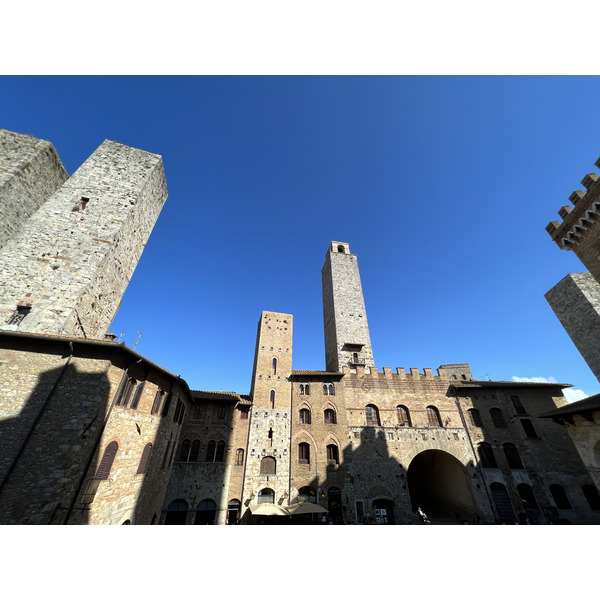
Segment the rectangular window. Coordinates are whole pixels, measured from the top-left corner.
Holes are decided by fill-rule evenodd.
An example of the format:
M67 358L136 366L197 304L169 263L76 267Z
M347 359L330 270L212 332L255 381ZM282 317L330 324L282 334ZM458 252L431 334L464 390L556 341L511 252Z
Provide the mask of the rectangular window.
M513 405L517 414L526 414L526 411L518 395L511 395L510 398Z
M216 417L218 420L222 420L226 418L226 407L220 405L217 409L216 413Z
M240 412L240 419L243 420L248 420L248 415L249 411L246 409L242 409Z
M527 437L530 438L536 438L538 437L536 432L530 419L521 419L521 424L524 430Z
M130 407L132 410L136 410L138 406L140 400L145 386L145 382L139 382L136 387L132 402Z
M158 389L156 393L151 411L151 414L155 414L159 412L160 410L161 405L165 395L165 394L164 390Z

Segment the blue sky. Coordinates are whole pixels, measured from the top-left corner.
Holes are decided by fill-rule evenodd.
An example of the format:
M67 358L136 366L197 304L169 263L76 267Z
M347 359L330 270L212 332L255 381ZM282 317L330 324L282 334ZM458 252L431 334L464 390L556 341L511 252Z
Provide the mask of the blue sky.
M469 362L476 378L506 380L539 377L570 383L587 395L600 392L600 387L545 300L543 294L570 272L585 270L573 254L558 249L544 229L594 165L600 154L599 77L411 76L69 77L0 77L0 127L52 141L70 175L105 138L163 155L169 195L111 329L132 347L141 331L137 351L188 381L193 389L249 391L257 323L262 309L294 314L294 369L325 369L320 273L330 241L345 241L358 256L376 366L434 368L444 363Z

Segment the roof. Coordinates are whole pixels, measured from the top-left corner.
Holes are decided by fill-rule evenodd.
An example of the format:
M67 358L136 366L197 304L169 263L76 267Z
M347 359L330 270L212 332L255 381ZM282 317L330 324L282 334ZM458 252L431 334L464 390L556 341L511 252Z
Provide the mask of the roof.
M344 373L340 372L324 371L302 370L292 370L291 376L292 378L299 377L311 377L315 378L324 379L333 377L340 378L344 376Z
M243 404L250 403L248 396L243 397L235 392L225 391L213 391L191 390L192 397L195 399L212 400L231 401L243 403Z
M596 411L600 411L600 394L594 395L579 401L570 403L564 406L540 415L541 417L548 418L560 418L575 415L581 415L584 413L590 413Z

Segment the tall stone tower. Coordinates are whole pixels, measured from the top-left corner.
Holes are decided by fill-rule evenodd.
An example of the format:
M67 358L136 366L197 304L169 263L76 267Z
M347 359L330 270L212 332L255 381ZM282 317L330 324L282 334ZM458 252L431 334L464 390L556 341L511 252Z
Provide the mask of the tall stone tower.
M23 224L43 203L51 195L69 178L52 144L32 137L0 129L0 248L16 233Z
M360 277L356 255L351 254L348 243L334 242L330 245L322 271L323 305L325 341L326 371L341 371L343 366L352 366L357 365L374 366L373 356Z
M49 334L62 334L90 338L102 338L113 320L124 293L167 196L162 160L160 156L106 140L88 160L33 213L5 243L0 250L0 329ZM0 188L0 204L4 206L8 187L11 201L20 194L14 185ZM42 147L42 153L50 164L58 159ZM53 191L50 186L38 193L37 198ZM22 197L28 186L23 185ZM49 168L53 173L61 169Z
M585 193L580 190L574 191L569 198L573 206L565 205L558 212L563 222L551 221L545 228L559 248L574 252L589 272L569 274L548 292L545 297L578 350L596 377L600 382L600 346L598 342L600 331L600 182L596 173L588 173L581 182L586 189ZM594 163L600 168L600 158Z
M251 390L253 402L250 425L243 496L253 504L272 500L276 504L288 504L290 481L291 390L293 315L263 311L259 321Z

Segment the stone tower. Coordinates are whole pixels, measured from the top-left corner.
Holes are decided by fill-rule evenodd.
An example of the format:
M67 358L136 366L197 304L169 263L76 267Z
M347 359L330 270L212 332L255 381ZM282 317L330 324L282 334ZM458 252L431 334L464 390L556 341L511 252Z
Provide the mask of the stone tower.
M259 321L251 390L253 402L249 433L243 497L253 504L259 503L259 495L274 493L274 503L287 505L290 486L291 385L293 319L292 315L264 311Z
M51 195L69 178L52 144L32 137L0 129L0 248L16 233L23 224L43 203Z
M351 254L348 243L334 242L330 245L322 271L323 304L326 364L326 371L341 371L344 366L364 365L369 367L374 366L373 355L360 277L356 255Z
M74 174L53 193L51 187L40 188L38 198L47 192L51 194L6 242L0 250L0 329L91 338L102 338L113 320L124 293L167 196L162 157L106 140ZM59 159L41 145L41 155L47 157L51 172L61 171L52 164ZM2 207L9 187L11 201L21 191L8 185L0 189ZM23 196L29 187L23 185Z
M588 173L581 182L586 189L585 193L580 190L574 191L569 198L573 206L565 205L558 212L563 222L551 221L545 228L559 248L574 252L589 272L570 274L544 295L580 353L598 380L600 380L600 347L598 343L598 337L600 333L600 182L596 173ZM600 158L594 163L600 168Z

